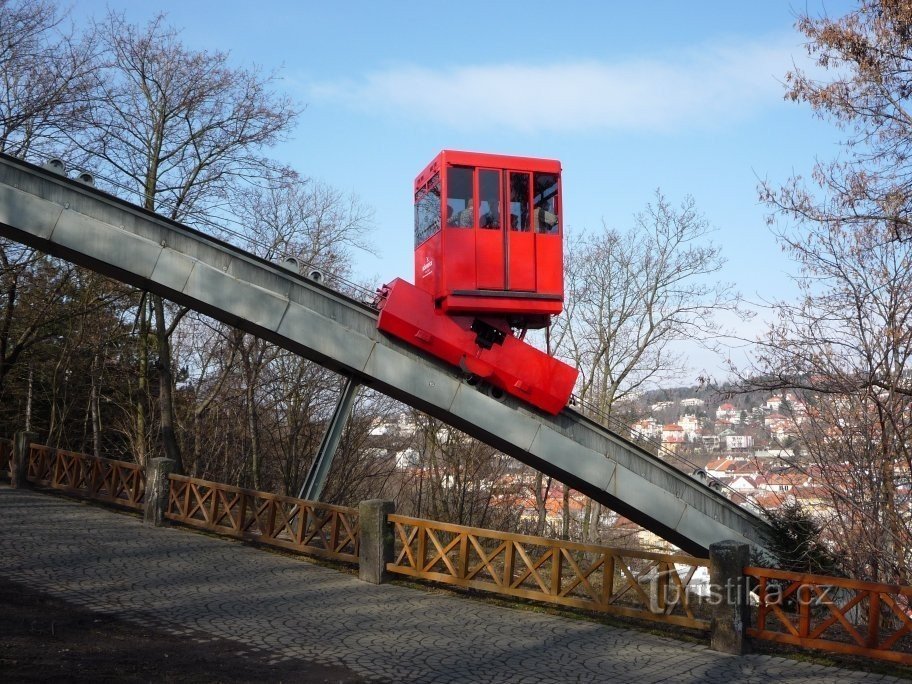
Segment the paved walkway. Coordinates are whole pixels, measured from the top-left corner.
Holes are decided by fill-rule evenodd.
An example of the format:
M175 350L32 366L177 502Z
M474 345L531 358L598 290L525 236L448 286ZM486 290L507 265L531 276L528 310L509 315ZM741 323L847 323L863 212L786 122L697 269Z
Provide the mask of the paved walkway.
M374 681L430 683L705 682L845 682L900 681L895 679L761 655L737 658L709 651L706 647L593 623L489 605L477 601L390 585L373 586L343 573L226 540L195 534L180 528L147 528L135 517L68 500L0 485L0 577L28 584L47 593L97 611L114 612L130 621L144 622L194 639L225 638L239 642L239 649L264 653L274 662L289 659L344 666Z

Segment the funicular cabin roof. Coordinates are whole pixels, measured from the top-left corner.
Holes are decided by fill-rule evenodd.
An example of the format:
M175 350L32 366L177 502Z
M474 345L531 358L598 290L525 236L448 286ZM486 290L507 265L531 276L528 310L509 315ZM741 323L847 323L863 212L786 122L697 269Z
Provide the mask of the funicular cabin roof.
M416 178L415 183L416 190L422 187L437 173L448 164L452 165L491 168L538 172L561 173L561 166L559 160L497 154L452 150L443 150L428 164Z

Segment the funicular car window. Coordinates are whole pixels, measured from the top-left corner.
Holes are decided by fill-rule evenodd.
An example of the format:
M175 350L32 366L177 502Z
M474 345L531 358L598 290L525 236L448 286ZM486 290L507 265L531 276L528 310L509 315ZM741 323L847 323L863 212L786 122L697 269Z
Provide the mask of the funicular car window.
M483 229L500 229L500 185L501 171L491 170L480 169L479 174L479 211L480 215L479 226Z
M510 193L510 230L525 232L529 230L529 187L530 181L528 173L509 173Z
M536 232L541 233L553 234L558 232L559 226L558 179L557 174L537 173L534 176L533 213Z
M458 167L454 166L447 169L447 226L454 227L474 227L473 185L474 168L469 167Z
M415 246L421 244L440 229L441 215L440 178L436 173L427 186L416 193L415 206Z

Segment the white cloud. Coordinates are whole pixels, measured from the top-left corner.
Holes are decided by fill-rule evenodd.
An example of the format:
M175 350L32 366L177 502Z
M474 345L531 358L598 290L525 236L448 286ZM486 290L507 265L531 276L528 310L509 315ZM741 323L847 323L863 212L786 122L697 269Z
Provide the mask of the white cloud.
M793 56L801 58L801 50L791 40L709 46L662 58L645 58L613 62L588 60L539 65L510 63L434 69L415 65L371 72L358 81L313 84L309 97L319 101L336 101L354 108L432 121L462 129L505 127L523 131L571 132L598 129L651 132L710 126L722 119L737 119L781 99L784 74L791 68Z

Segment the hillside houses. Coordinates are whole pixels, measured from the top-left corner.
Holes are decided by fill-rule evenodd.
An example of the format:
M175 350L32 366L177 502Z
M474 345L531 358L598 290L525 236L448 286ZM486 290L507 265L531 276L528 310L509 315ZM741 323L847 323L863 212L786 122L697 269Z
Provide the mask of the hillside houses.
M715 482L726 495L756 509L777 507L796 500L810 508L819 508L822 514L828 507L821 481L792 467L802 459L801 427L812 411L801 397L791 392L779 392L763 397L742 395L716 404L703 398L693 396L677 397L677 401L668 400L647 402L640 407L641 415L632 428L640 438L651 440L660 454L672 454L708 477L707 484Z
M796 500L823 517L830 507L820 474L798 469L804 457L800 440L800 423L807 419L809 411L802 399L790 393L767 396L738 396L718 404L703 398L679 395L651 401L648 394L629 400L617 414L629 417L629 437L657 455L691 474L702 474L703 482L726 496L756 511L773 509ZM503 471L484 485L484 490L490 492L495 505L513 508L526 531L539 529L543 523L552 531L560 529L565 512L562 487L556 481L546 493L543 511L539 510L531 480L518 469ZM416 439L416 426L408 417L372 425L371 436L383 444L396 443L395 465L404 477L428 477L427 464L421 456L422 442ZM584 530L583 520L592 514L586 498L573 491L567 504L573 530ZM444 470L432 473L440 487L452 487L450 474ZM619 523L612 517L609 525L607 519L599 524L602 530ZM512 477L526 478L523 484L507 481ZM436 442L446 447L439 434Z

